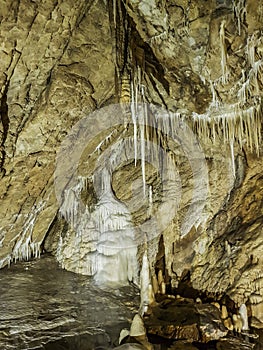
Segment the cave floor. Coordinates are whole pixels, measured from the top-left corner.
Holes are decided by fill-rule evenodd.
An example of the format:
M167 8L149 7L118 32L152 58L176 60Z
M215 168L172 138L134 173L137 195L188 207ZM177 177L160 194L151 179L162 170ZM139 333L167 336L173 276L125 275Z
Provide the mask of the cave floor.
M107 288L100 288L87 276L79 275L60 269L54 257L48 255L44 255L39 259L12 264L11 267L0 270L0 303L1 307L0 320L0 350L78 350L102 350L110 349L118 345L119 332L123 328L129 328L133 316L139 308L139 291L132 285L115 289ZM154 344L154 350L179 349L189 349L188 345L185 346L170 342L151 339ZM205 345L196 345L201 349L216 349L216 345L212 343ZM238 348L225 344L227 349L246 349L240 340ZM263 349L262 332L259 342L254 349L259 350Z

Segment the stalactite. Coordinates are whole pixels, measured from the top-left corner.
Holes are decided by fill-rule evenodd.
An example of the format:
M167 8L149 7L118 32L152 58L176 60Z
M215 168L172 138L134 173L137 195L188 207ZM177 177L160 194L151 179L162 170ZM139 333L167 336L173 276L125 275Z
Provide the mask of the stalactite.
M234 147L234 141L233 137L230 141L230 145L231 159L232 165L233 177L235 178L236 175L235 170L235 162Z
M215 109L219 108L220 104L220 101L218 95L214 86L214 84L211 80L210 78L210 86L212 94L212 102L210 107L213 108L217 108Z
M250 84L253 85L253 86L255 90L255 94L258 95L260 91L259 86L259 81L263 81L263 60L259 60L255 62L254 63L251 70L250 69L249 76Z
M146 194L146 183L145 164L145 128L147 125L146 121L147 119L147 106L145 109L146 103L144 90L144 86L141 86L141 91L143 103L145 104L143 107L143 111L144 112L140 113L141 118L140 123L140 135L141 155L141 167L143 183L143 189L144 197Z
M67 221L71 223L73 227L77 224L79 219L79 215L81 211L80 205L81 201L80 197L81 193L84 189L86 189L87 184L87 180L85 177L79 176L74 186L72 185L65 189L64 192L64 198L61 206L59 211L60 213Z
M245 19L246 13L246 0L233 0L233 11L235 16L237 20L238 34L241 35L241 26Z
M129 104L131 101L131 79L130 74L127 68L128 67L125 67L123 72L121 75L121 84L119 100L120 103Z
M145 87L142 83L142 73L140 67L135 67L132 78L131 99L132 103L131 104L131 115L134 127L134 136L135 144L134 142L135 154L135 165L137 158L137 140L140 144L141 162L141 168L143 184L143 192L146 197L146 186L145 163L145 145L149 140L147 127L148 123L147 121L148 117L147 102L146 98ZM137 132L137 125L139 130L139 137L138 139ZM142 104L139 108L139 103Z
M11 255L10 260L15 262L18 260L28 260L32 257L36 258L40 257L40 246L41 242L36 242L32 241L32 236L35 223L36 219L38 215L42 210L45 204L44 202L40 201L39 203L33 206L33 209L29 215L23 227L23 230L18 234L18 238L15 244Z
M150 217L152 216L153 206L153 198L152 187L150 184L149 189L148 200L149 204L148 209L148 216Z
M115 29L117 26L117 21L116 16L117 18L117 12L116 14L117 10L117 8L116 1L118 0L113 0L113 19Z
M205 141L210 139L210 132L213 128L213 123L220 125L217 129L219 137L222 137L224 143L234 142L236 139L242 149L244 141L245 140L251 152L255 151L258 156L259 154L259 146L261 142L261 135L262 123L261 119L262 109L261 99L255 99L253 104L249 107L245 109L240 103L225 106L217 111L209 111L205 114L199 115L193 112L193 118L194 128L200 136Z
M255 51L256 43L255 34L250 35L252 36L248 36L247 43L247 47L246 45L247 51L247 55L249 64L252 66L254 66L255 60Z
M135 165L136 167L137 159L137 113L137 100L135 100L134 89L134 84L132 80L131 82L131 115L133 124L134 132L134 155ZM136 90L136 87L135 88Z
M251 95L251 93L250 82L248 78L247 80L243 82L241 87L238 91L237 95L239 100L242 104L246 104L247 101Z
M221 59L221 64L222 76L222 80L223 84L226 84L228 80L228 75L227 58L227 53L225 40L226 40L225 34L225 30L226 22L224 19L221 23L220 27L219 36L220 41Z

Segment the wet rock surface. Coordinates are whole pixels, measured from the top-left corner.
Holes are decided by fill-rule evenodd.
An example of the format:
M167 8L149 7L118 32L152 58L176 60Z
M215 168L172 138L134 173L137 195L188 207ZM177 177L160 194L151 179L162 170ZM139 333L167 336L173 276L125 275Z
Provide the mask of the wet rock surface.
M124 328L130 329L132 320L139 307L139 291L131 286L113 290L109 289L101 289L85 276L77 275L59 268L53 257L46 255L39 259L25 263L18 263L10 268L0 270L0 290L1 296L0 305L1 309L0 320L0 350L105 350L117 347L120 331ZM256 340L250 343L241 335L235 337L231 334L216 341L207 341L215 338L215 330L224 332L218 324L218 311L213 305L198 305L192 302L179 306L173 299L174 306L168 308L165 302L152 314L156 316L155 322L145 319L148 340L154 350L163 350L226 349L252 349ZM169 323L171 331L178 330L178 323L181 323L181 335L192 338L180 340L168 339L171 333L167 334L167 328L162 326ZM127 343L120 346L120 349L145 349L146 342L141 342L141 337L136 337L136 343L131 344ZM194 342L193 334L201 338L202 333L207 343ZM254 350L261 350L263 345L261 337ZM206 326L206 330L199 331L202 324ZM193 316L196 323L193 328ZM189 332L184 332L184 325L186 330L192 330ZM155 336L158 332L163 336ZM154 325L151 329L150 321ZM133 341L131 338L125 341Z
M218 309L214 306L209 304L204 304L198 305L194 303L183 303L179 301L170 301L170 303L166 302L157 306L152 308L152 314L148 317L145 318L146 326L149 334L155 334L170 339L187 339L192 342L195 341L206 342L219 339L223 337L228 333L227 329L223 326Z
M0 350L15 349L19 350L36 349L76 349L80 350L89 349L95 349L100 347L109 348L116 346L121 328L127 327L137 309L139 301L137 291L131 287L113 290L105 290L101 289L85 277L59 269L53 257L45 256L40 259L25 263L19 263L0 271L0 289L1 297L0 304L1 308L0 323Z
M43 242L46 250L56 255L60 236L73 238L71 227L58 215L59 205L54 192L53 177L56 156L62 141L75 123L94 110L125 98L131 99L130 86L136 87L141 98L180 114L182 123L187 120L201 144L208 172L208 190L204 200L202 190L203 178L196 184L189 159L178 144L174 145L165 140L161 146L176 159L176 167L181 181L182 197L176 215L163 234L163 256L167 280L177 287L187 270L192 287L216 299L226 295L236 304L236 309L245 302L251 314L251 326L263 328L262 225L263 221L262 130L263 43L262 36L263 1L246 0L191 1L181 0L175 4L168 1L80 1L66 0L61 2L18 0L1 1L0 96L0 268L12 262L41 254ZM130 200L134 182L136 193L143 194L140 168L132 161L115 171L111 184L118 199L124 203ZM153 171L146 165L147 190L152 187L152 211L156 210L160 202L168 194L162 193L157 168ZM149 260L153 271L157 260L159 236L149 243ZM147 205L142 204L144 199L140 195L136 200L139 204L135 219L146 220ZM68 267L79 267L75 251L66 244L65 250L69 257L74 256ZM91 205L96 205L95 191L86 188L81 195L90 198ZM8 280L1 285L5 293L13 289ZM96 149L102 138L95 135L91 148ZM64 315L54 312L59 326L64 322ZM32 297L29 293L25 299L31 313ZM38 296L44 305L48 302L41 289ZM193 329L192 338L197 337L197 330ZM9 339L10 335L4 331L3 337ZM138 261L142 256L142 251L138 251ZM15 330L13 338L20 337Z

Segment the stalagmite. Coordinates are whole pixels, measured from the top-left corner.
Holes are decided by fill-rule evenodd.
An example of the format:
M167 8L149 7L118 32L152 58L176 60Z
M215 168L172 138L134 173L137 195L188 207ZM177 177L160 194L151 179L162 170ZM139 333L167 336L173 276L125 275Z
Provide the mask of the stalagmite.
M152 286L151 282L151 278L149 262L147 254L147 249L146 249L143 256L142 265L140 276L140 299L141 297L140 304L140 314L143 316L144 313L148 311L148 306L152 304L154 301L154 295Z
M227 319L228 317L228 313L226 305L222 305L221 314L221 318L223 319Z
M133 342L135 344L129 344L132 345L138 345L142 346L142 349L147 350L153 350L152 346L149 342L146 334L146 330L143 321L142 317L138 314L136 314L133 319L132 322L129 335L130 335L129 341ZM128 345L128 342L127 344L124 345Z
M126 337L130 335L130 333L128 329L122 329L119 336L119 344L121 344L122 340L126 338Z
M134 318L133 318L130 330L130 336L134 337L145 336L146 336L146 331L142 317L138 314L135 314Z
M234 328L233 325L232 321L230 317L229 317L223 321L224 326L228 329L228 330L233 331Z
M155 295L159 292L159 288L157 279L155 273L152 277L152 281L153 291Z
M215 306L218 310L221 310L220 304L217 302L212 302L211 304Z
M248 320L247 309L246 305L245 304L241 304L240 309L239 307L239 312L242 322L242 330L246 330L245 331L249 330Z
M159 270L158 273L158 281L159 287L163 281L164 281L163 276L162 270Z
M166 293L166 285L164 281L162 281L160 285L160 293L163 295L167 294Z
M242 321L240 315L233 314L232 316L233 324L234 331L238 333L241 333L242 327Z

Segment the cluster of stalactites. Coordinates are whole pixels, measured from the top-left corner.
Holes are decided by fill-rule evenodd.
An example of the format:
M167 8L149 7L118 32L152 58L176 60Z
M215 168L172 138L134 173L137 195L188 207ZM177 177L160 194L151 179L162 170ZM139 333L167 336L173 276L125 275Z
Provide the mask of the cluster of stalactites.
M44 206L44 202L39 202L38 204L34 205L31 212L30 212L21 232L17 235L17 239L12 252L9 257L9 264L12 262L28 260L33 257L36 258L40 257L41 249L41 241L33 241L33 231L36 219L38 215L42 210Z
M64 195L62 203L59 210L59 214L72 224L72 226L78 225L79 219L79 215L81 212L81 205L80 196L82 191L86 189L87 185L87 178L79 175L75 184L69 187L64 190Z
M233 96L234 98L234 104L229 104L223 103L216 88L218 84L228 84L229 80L230 72L227 62L228 59L226 45L227 32L226 27L226 22L224 19L220 26L219 34L221 55L221 68L222 74L220 78L214 81L209 78L212 96L212 100L206 113L202 114L193 113L193 128L198 134L201 140L211 140L215 143L218 135L224 143L228 143L233 150L233 142L237 142L241 148L246 144L250 150L258 155L261 141L262 127L262 105L261 92L263 81L263 60L261 48L262 46L262 35L257 31L247 38L246 55L247 64L246 69L243 69L240 77L231 91L236 91ZM238 27L240 32L244 10L244 0L234 1L234 9L235 15L238 21Z
M217 134L224 143L228 143L230 144L237 141L241 149L246 143L252 153L254 150L258 156L261 142L262 122L261 116L262 112L262 107L260 103L255 104L246 109L242 109L239 104L226 106L228 107L223 110L214 111L214 114L210 113L201 115L194 113L193 116L193 126L201 140L212 140L215 144Z
M137 252L136 235L133 225L131 221L130 214L125 206L115 198L111 188L111 171L107 169L105 163L105 168L96 170L93 176L99 178L94 184L99 200L91 212L81 199L81 193L86 190L88 180L81 176L77 177L74 184L64 191L64 200L61 206L60 211L61 215L70 223L75 232L69 231L64 238L60 237L58 244L56 257L62 267L75 272L91 276L94 276L95 281L99 284L124 284L130 281L136 281L137 277L137 263L136 256Z

